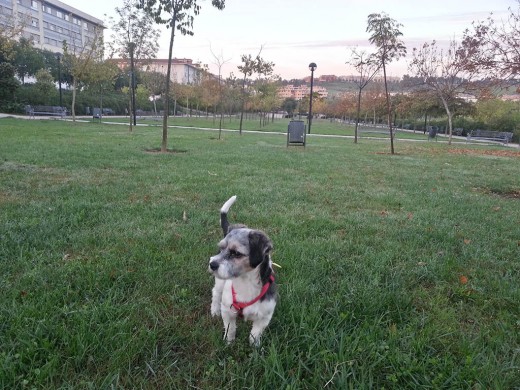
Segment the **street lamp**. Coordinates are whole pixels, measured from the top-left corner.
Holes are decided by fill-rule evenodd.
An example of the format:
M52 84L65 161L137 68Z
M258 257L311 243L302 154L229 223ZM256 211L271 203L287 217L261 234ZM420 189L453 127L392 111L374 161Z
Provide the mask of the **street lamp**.
M309 105L308 126L308 134L312 133L311 132L312 116L312 110L313 90L313 76L314 72L317 67L316 63L313 62L309 64L309 70L311 70L311 77L310 98Z
M58 65L58 74L59 92L59 101L61 109L63 107L62 100L62 93L61 74L61 55L60 53L56 53L56 57Z

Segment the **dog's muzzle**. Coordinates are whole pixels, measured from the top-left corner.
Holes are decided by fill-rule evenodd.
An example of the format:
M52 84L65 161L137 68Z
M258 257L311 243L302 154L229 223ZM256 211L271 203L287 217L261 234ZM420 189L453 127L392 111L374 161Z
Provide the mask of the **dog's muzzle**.
M211 261L209 264L209 269L210 267L211 271L215 271L218 270L219 266L219 263L216 261Z

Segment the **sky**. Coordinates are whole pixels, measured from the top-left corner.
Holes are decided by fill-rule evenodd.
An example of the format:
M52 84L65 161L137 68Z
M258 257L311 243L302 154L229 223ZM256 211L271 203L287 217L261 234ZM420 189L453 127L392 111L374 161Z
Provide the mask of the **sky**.
M224 62L220 73L226 78L231 72L240 77L237 66L241 64L241 56L250 54L254 57L261 51L262 58L275 64L273 73L285 79L302 78L311 75L308 66L312 61L318 65L314 77L322 75L347 75L356 73L347 63L353 47L370 52L374 50L368 42L369 35L366 31L368 14L384 12L401 24L402 38L410 54L413 48L434 40L444 45L453 39L460 40L465 29L470 28L473 21L485 20L492 13L495 20L505 19L509 13L508 8L517 9L520 5L518 0L284 0L226 0L225 10L220 11L211 6L211 0L198 0L201 7L200 14L194 17L194 36L176 35L173 48L173 57L186 58L208 65L211 72L218 75L218 62ZM115 16L114 8L122 5L123 0L60 0L65 3L104 21L109 27L108 16ZM399 77L407 73L407 63L409 59L405 58L391 64L387 75ZM160 49L156 58L168 58L169 31L161 27ZM111 32L105 31L106 40Z

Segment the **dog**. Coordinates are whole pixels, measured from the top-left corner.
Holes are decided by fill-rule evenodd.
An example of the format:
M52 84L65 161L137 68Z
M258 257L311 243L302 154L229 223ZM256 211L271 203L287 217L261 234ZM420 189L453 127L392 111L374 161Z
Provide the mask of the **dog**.
M260 346L261 335L270 322L274 312L277 300L277 295L271 253L273 248L271 239L262 231L251 229L241 224L229 224L227 217L228 211L235 201L237 196L233 196L225 202L220 211L220 221L224 236L218 245L220 251L217 255L210 257L208 270L215 276L215 284L212 291L211 316L222 316L224 327L224 339L230 344L235 338L237 317L242 317L248 321L252 321L252 327L249 339L250 345Z

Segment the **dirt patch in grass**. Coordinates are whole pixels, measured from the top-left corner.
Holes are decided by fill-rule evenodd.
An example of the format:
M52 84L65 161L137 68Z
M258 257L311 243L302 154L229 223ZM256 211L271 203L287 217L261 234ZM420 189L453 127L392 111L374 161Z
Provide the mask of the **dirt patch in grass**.
M499 150L477 149L461 149L455 148L457 149L447 149L450 154L469 155L485 155L501 157L507 157L520 158L520 151L506 150Z
M152 154L164 154L162 153L169 154L174 154L187 153L187 150L179 149L167 149L166 152L162 152L160 148L150 148L148 149L144 149L145 153Z
M502 190L495 189L491 189L490 188L489 193L505 198L512 199L520 199L520 189Z

